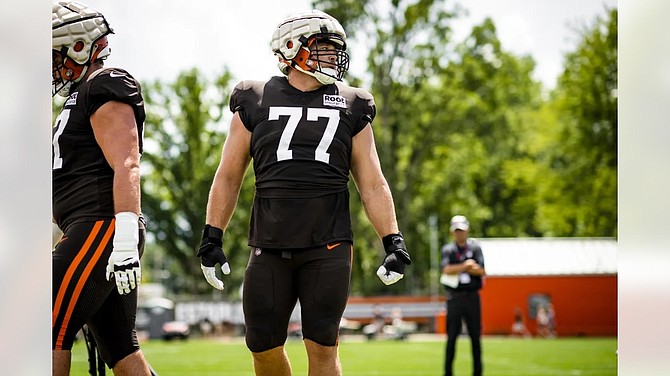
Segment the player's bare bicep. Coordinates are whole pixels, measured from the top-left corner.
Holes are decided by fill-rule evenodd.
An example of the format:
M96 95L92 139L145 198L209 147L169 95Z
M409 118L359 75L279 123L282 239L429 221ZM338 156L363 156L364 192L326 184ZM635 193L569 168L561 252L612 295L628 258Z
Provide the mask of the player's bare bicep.
M223 147L221 163L227 165L237 175L243 175L251 159L250 153L251 133L244 126L238 113L236 111L231 122L230 129Z
M113 168L119 163L127 163L129 159L134 161L139 159L139 139L137 127L133 110L131 106L122 102L110 101L101 106L90 118L91 123L95 137L109 164Z

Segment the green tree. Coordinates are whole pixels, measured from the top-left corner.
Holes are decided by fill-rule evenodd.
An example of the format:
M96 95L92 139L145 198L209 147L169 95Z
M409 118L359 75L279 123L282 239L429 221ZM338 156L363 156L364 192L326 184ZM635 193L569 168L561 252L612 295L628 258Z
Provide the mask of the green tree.
M547 235L562 236L617 236L617 23L618 9L609 9L605 18L598 17L593 26L583 31L581 41L576 50L566 55L565 67L551 101L551 107L557 112L557 118L554 142L547 149L547 153L544 157L548 164L548 184L543 188L536 225Z
M417 272L422 276L421 289L425 289L437 275L430 273L429 234L426 219L431 215L437 215L440 245L449 240L448 219L455 214L464 214L471 220L473 237L536 235L532 226L532 215L534 207L530 201L534 187L525 167L532 164L532 159L528 152L529 136L524 132L526 115L539 101L540 86L530 77L535 64L530 57L517 57L503 50L492 21L487 19L481 24L474 27L469 37L455 46L453 57L441 72L421 90L414 90L409 106L412 110L414 129L407 129L405 154L411 156L406 164L400 164L407 170L406 175L414 174L413 182L407 186L406 195L411 198L407 212L411 219L411 227L417 229L414 242L421 259Z
M354 286L368 293L396 293L425 292L437 276L431 255L429 216L436 215L441 224L439 242L446 242L448 234L445 224L451 215L462 212L472 218L477 236L517 235L519 223L523 223L522 231L535 235L532 222L534 206L527 197L533 190L532 182L510 160L530 159L526 150L523 120L527 110L538 103L540 86L531 79L534 63L531 58L513 56L502 49L491 19L474 28L468 40L458 45L451 40L450 24L461 12L457 7L449 9L446 1L417 1L365 2L356 5L362 8L354 12L337 2L321 1L315 5L343 20L343 24L362 29L370 49L367 59L371 80L370 87L378 107L378 115L373 126L383 169L394 194L400 228L404 232L414 260L404 283L404 291L377 286L366 277L376 265L377 252L371 252L377 242L362 220L356 223L357 244L358 254L364 281L354 280ZM389 11L380 13L369 8L373 7ZM351 208L360 209L356 202Z
M419 279L415 281L415 276L420 276L429 269L429 251L422 239L423 235L416 226L416 217L420 217L420 223L425 223L427 216L410 211L414 185L420 172L414 168L425 156L423 142L432 139L435 129L430 126L430 114L439 108L439 100L421 92L427 88L432 77L443 69L449 55L448 42L451 33L449 24L456 14L445 6L446 2L439 0L393 1L389 4L372 1L351 2L326 1L314 1L315 7L324 10L338 19L349 33L350 40L363 37L363 43L369 52L367 56L352 56L352 59L366 59L371 83L366 88L374 94L378 112L373 127L382 167L393 193L400 229L404 233L413 256L414 262L405 277L405 282L399 286L386 287L373 277L381 259L381 244L366 218L356 191L352 188L352 206L356 253L352 281L354 294L370 294L409 293L423 284ZM353 85L362 84L363 78L349 77ZM430 99L426 102L418 100L419 96Z
M152 263L157 258L156 265L149 264L149 274L153 268L166 270L171 274L163 281L175 293L217 293L204 280L196 253L204 224L209 190L219 161L226 131L225 118L230 90L229 85L231 78L227 71L210 83L197 70L193 69L180 74L175 82L167 84L159 81L145 85L144 89L147 117L145 128L145 152L142 158L143 180L143 209L148 221L148 230L152 237L148 247L164 257L149 257ZM253 192L253 182L245 182L241 196L241 204L226 234L225 248L231 264L232 274L225 277L226 290L235 293L241 282L247 254L245 223L248 223L249 192Z
M578 49L567 56L565 71L549 102L540 97L541 85L531 78L535 63L530 56L516 56L504 50L497 36L495 26L489 18L474 27L468 38L457 44L451 40L450 24L459 14L459 8L448 9L446 0L339 1L321 0L313 4L339 19L349 33L349 40L367 45L367 56L352 55L352 59L367 61L367 75L347 77L351 84L369 89L375 96L378 112L373 128L383 169L393 192L399 221L414 261L402 283L387 287L374 276L382 257L382 247L364 212L354 184L350 184L352 220L356 239L351 294L359 295L427 293L437 279L435 254L431 253L431 217L439 220L438 244L448 241L448 218L460 212L471 219L474 237L527 236L616 236L616 10L586 33ZM143 208L149 220L152 252L164 255L154 268L169 270L174 277L168 280L174 292L221 294L204 282L195 253L204 221L207 197L226 134L230 76L225 73L210 83L196 70L182 73L173 84L151 83L144 88L147 103L146 152L143 161ZM253 174L248 170L235 213L225 235L224 245L233 273L225 278L226 294L238 294L248 256L247 233L254 188Z
M538 105L540 97L540 86L531 77L535 63L530 57L517 57L503 50L492 21L486 18L481 25L475 26L469 37L457 47L459 58L451 63L442 77L441 90L435 88L445 101L445 106L438 119L446 125L443 131L444 137L435 148L443 153L439 158L443 163L449 177L440 195L449 198L448 213L464 213L476 222L475 234L479 236L505 236L538 235L532 226L533 206L525 200L533 190L532 184L524 177L525 167L529 162L528 145L534 141L527 136L524 121L526 113Z

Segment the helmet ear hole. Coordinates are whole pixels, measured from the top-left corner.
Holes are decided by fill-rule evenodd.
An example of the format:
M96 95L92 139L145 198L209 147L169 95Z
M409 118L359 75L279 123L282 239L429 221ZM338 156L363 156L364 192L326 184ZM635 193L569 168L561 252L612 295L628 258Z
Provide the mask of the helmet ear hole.
M74 51L79 52L84 48L84 42L82 41L77 41L74 45L73 47Z
M293 42L290 40L288 40L286 44L286 46L288 49L292 49L293 47Z

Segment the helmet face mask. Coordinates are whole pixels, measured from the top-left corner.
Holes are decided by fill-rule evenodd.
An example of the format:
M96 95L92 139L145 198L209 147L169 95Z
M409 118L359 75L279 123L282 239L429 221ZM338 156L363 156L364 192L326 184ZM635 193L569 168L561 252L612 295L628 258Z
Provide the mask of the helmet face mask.
M108 57L111 51L109 47L106 35L114 32L102 14L95 10L84 5L74 2L61 1L52 3L52 96L57 94L68 97L74 84L80 81L86 74L91 64L97 60L103 60Z
M317 10L293 16L279 24L273 35L271 46L275 55L279 57L279 68L286 76L289 66L314 77L322 84L330 84L342 79L349 66L349 56L346 50L346 35L342 27L336 19L323 12Z
M67 80L64 78L64 74L67 72L67 68L64 67L64 59L60 52L56 50L52 50L52 96L62 91L68 84ZM71 80L69 84L70 86L73 82Z
M314 76L323 84L335 82L333 80L341 80L348 69L349 63L349 55L341 48L347 48L344 41L338 34L318 34L307 41L307 57L304 61L300 59L305 53L304 49L299 52L294 60L296 64L305 70L313 70Z

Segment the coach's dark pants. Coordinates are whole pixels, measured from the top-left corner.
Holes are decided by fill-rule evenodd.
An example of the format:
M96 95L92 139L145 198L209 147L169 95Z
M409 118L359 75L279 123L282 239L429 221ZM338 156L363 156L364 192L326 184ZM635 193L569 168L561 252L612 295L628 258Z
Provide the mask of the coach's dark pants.
M480 341L481 333L481 308L480 299L478 291L472 291L470 292L453 292L447 301L447 339L445 369L445 376L453 376L452 367L456 349L456 342L462 327L462 321L465 321L466 327L471 340L471 344L473 361L473 376L482 376L481 345Z

